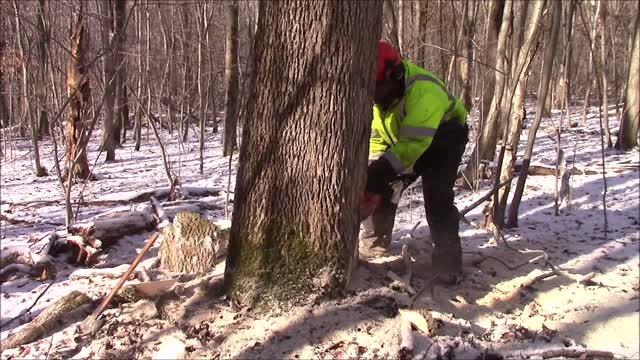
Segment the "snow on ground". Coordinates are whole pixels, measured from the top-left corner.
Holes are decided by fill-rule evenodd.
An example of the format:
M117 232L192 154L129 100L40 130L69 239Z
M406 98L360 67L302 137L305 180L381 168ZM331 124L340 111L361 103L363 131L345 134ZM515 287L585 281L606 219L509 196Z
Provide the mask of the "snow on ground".
M474 354L469 345L503 352L524 348L561 347L574 344L594 349L611 351L624 357L639 358L639 250L640 212L639 155L637 149L626 153L605 149L607 187L607 232L603 220L601 159L597 109L591 109L585 126L563 129L563 146L569 166L596 171L593 175L572 176L572 207L553 216L553 176L529 176L520 212L519 227L503 231L506 242L495 243L488 231L461 222L466 278L457 286L429 285L414 306L431 310L440 325L431 339L416 331L416 353L429 357L444 349L431 341L444 338L458 342L457 354ZM388 256L361 262L352 285L350 298L282 311L275 310L267 317L216 303L198 301L199 291L194 282L185 284L184 302L193 305L164 316L152 316L143 303L106 311L107 324L95 342L79 351L75 358L152 356L168 358L181 357L294 358L397 357L399 326L396 308L408 305L409 297L388 287L387 270L404 271L398 252L402 244L408 244L414 261L412 285L418 290L430 282L430 244L419 184L403 196L396 221L392 249ZM63 196L55 175L37 179L33 176L29 141L21 140L5 150L6 157L1 164L1 215L26 221L17 225L2 220L1 256L26 247L64 224ZM148 132L138 153L130 141L117 151L118 162L106 164L102 154L94 170L100 180L87 183L82 198L88 204L101 200L123 199L142 190L168 188L159 149L153 136ZM79 290L96 299L108 292L142 247L148 233L125 237L101 255L94 269L78 268L57 260L58 277L28 314L1 329L1 339L16 331L53 302L73 290ZM221 158L221 134L207 133L204 174L198 173L198 144L194 133L188 143L181 143L177 135L162 134L170 159L185 186L226 189L229 172L228 158ZM19 277L0 285L0 323L4 323L31 306L50 282ZM4 352L2 357L43 358L50 353L62 354L74 346L77 324L32 344ZM504 296L530 278L547 271L542 260L527 262L546 253L550 262L575 275L596 274L586 286L562 276L541 280L523 289L514 300ZM555 164L554 124L558 121L556 111L553 120L545 119L538 133L533 162L550 166ZM456 204L462 209L486 192L492 184L488 181L478 193L457 189ZM81 206L79 221L113 209L111 205ZM54 175L52 148L46 141L40 149L43 165ZM99 134L95 134L88 150L90 165L97 159ZM466 215L471 224L480 224L482 205ZM216 210L205 214L212 219L224 219L224 211ZM209 200L224 204L225 192ZM77 199L83 184L74 187L72 199ZM524 129L519 152L521 156L528 129ZM231 186L233 192L236 163L233 159ZM225 264L219 264L214 277L220 277ZM145 258L157 256L157 244ZM611 130L618 129L614 115Z

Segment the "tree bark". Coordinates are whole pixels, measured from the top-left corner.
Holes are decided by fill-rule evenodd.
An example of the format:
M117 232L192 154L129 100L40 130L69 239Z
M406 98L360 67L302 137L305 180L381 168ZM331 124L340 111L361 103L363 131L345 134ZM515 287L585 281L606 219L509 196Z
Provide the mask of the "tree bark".
M616 149L625 150L630 150L638 145L638 132L640 120L640 93L638 89L640 89L640 5L636 16L634 30L632 34L632 46L630 56L625 98L625 105L620 125L619 135L616 144Z
M67 155L67 171L72 171L75 177L81 179L87 179L90 175L90 171L86 152L82 147L82 136L86 126L86 122L91 102L91 90L87 73L87 66L85 58L88 45L88 36L85 29L84 14L83 6L80 5L72 31L71 40L71 55L69 59L67 73L67 94L72 98L69 104L66 127ZM71 169L74 159L76 162L75 168Z
M542 75L538 91L539 96L534 121L529 129L526 147L524 152L520 174L508 213L506 227L510 228L518 226L518 213L530 164L537 131L539 127L544 106L544 100L548 94L553 67L552 67L556 49L560 23L560 15L559 2L553 2L552 9L553 18L549 44L545 51L543 63ZM513 154L517 153L514 149Z
M73 311L84 305L90 304L93 300L79 291L73 291L52 304L43 311L20 331L10 336L3 341L0 346L0 352L26 344L34 342L51 333L54 329L59 328L61 322Z
M416 29L415 32L417 40L415 55L416 63L423 67L427 67L428 50L427 45L428 41L427 37L428 11L428 1L415 1L416 13L415 25Z
M226 91L225 102L225 115L224 126L223 149L223 156L230 156L236 147L236 136L237 124L239 87L238 64L238 5L237 0L232 0L226 4L227 8L226 21L225 62L225 87Z
M225 272L225 288L231 297L242 302L287 302L296 299L303 301L309 294L334 294L345 289L357 260L358 208L364 184L373 89L373 76L376 46L381 33L382 15L382 1L374 2L260 2L258 30L255 41L256 66L255 81L248 104L247 123L244 128L235 195L233 223Z

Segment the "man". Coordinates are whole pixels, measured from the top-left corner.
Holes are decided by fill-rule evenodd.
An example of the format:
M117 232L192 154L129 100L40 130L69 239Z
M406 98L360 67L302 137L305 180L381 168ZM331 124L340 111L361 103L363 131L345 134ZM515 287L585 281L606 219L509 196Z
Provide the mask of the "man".
M396 50L388 43L379 41L371 137L370 142L370 160L365 198L361 208L361 217L366 217L361 241L372 248L384 249L390 245L396 210L403 191L421 175L426 216L434 246L432 265L440 280L446 282L455 282L462 269L462 254L459 234L459 213L455 206L453 189L458 169L468 138L467 114L460 100L451 95L442 81L428 71L406 60L401 60Z

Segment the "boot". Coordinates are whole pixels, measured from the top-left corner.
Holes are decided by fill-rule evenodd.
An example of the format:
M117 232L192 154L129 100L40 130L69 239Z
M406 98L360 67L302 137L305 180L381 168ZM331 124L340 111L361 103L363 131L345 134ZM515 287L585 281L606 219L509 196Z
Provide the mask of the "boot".
M458 214L457 210L446 218L433 218L431 224L431 233L434 245L434 249L432 255L432 262L433 270L439 274L438 278L442 283L449 284L455 284L462 275L462 251L460 239L458 233L459 229Z

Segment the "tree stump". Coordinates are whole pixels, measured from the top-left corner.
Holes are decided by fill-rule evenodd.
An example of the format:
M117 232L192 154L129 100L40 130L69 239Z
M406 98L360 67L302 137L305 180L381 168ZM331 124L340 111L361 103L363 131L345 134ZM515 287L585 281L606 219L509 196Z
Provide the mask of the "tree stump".
M225 253L228 240L229 223L214 223L194 212L178 212L175 217L173 223L163 231L163 238L160 248L161 267L169 271L185 273L204 273L213 270L218 259Z

